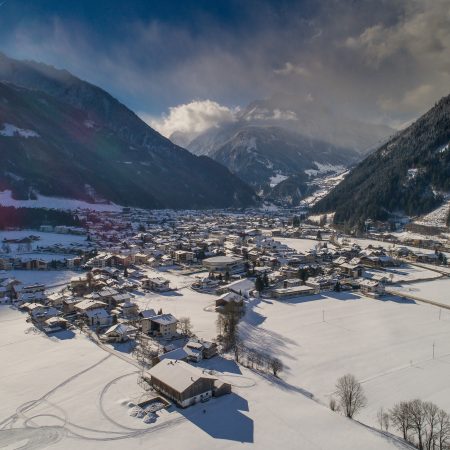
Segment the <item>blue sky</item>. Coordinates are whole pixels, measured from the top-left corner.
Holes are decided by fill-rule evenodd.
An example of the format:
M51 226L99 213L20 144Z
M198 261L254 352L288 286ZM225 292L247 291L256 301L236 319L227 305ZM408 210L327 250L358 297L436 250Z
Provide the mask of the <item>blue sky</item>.
M0 0L0 50L13 57L41 61L69 71L104 88L141 115L151 119L170 115L169 108L206 102L214 114L227 114L255 99L284 95L301 100L307 98L367 121L397 125L417 116L448 92L450 84L450 35L449 0L240 0L155 1L77 0Z

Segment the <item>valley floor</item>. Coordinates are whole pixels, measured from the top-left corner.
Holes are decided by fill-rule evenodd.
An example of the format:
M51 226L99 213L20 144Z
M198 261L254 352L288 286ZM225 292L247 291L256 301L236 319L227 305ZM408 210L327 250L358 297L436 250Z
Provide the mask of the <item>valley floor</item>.
M246 368L228 359L217 357L200 364L215 371L218 377L233 384L232 394L183 410L172 407L152 425L129 415L128 403L142 400L146 394L138 382L139 371L127 350L127 346L99 347L84 335L68 331L48 337L38 332L25 321L27 316L8 306L0 306L0 325L2 330L0 383L2 390L0 409L0 448L90 448L201 448L222 449L248 447L263 449L283 448L322 449L377 449L410 448L393 435L380 433L377 429L376 415L379 408L390 409L397 401L418 398L432 401L445 410L450 411L450 311L391 295L377 301L352 293L342 292L317 295L282 302L270 299L254 299L249 302L246 314L240 325L241 336L246 344L276 356L283 361L285 368L278 379ZM215 336L217 315L212 307L214 295L198 293L190 287L196 276L175 271L155 272L149 268L149 274L165 276L177 290L166 294L141 294L135 298L141 309L152 308L191 318L194 332L200 337L210 339ZM368 405L353 422L330 410L328 406L337 378L351 372L361 381L368 400ZM436 279L425 283L407 284L408 288L421 289L420 294L445 299L446 279ZM427 273L429 269L412 268L399 276L410 277L410 282ZM69 274L53 272L44 282L64 280ZM311 248L316 241L297 240L292 245ZM37 281L44 273L23 271Z

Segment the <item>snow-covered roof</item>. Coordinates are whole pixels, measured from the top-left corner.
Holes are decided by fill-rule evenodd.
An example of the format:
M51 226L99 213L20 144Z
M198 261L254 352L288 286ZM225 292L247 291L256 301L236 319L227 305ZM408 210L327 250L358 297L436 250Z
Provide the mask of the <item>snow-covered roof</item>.
M183 392L193 384L202 378L216 380L216 378L182 361L169 359L165 359L152 368L148 371L149 375L161 381L178 392Z
M140 311L139 315L144 318L149 318L153 317L157 315L154 309L150 309L146 310Z
M165 325L174 324L178 322L178 320L171 314L160 314L162 315L158 315L151 318L152 321L161 325Z
M123 335L125 335L130 331L130 327L126 325L120 323L112 326L107 330L106 330L104 334L109 335L107 334L115 333Z

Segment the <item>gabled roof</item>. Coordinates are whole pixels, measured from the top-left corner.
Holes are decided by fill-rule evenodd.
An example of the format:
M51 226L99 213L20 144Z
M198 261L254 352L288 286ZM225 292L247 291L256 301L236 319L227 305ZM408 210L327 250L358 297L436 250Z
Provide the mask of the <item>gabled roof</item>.
M161 325L165 325L174 324L178 322L178 320L171 314L160 314L162 315L157 315L153 317L151 317L151 321L152 321Z
M139 315L142 317L147 319L152 317L157 316L157 315L154 309L147 309L149 310L144 310L139 312Z
M217 378L210 375L197 368L194 367L182 361L177 360L165 359L152 368L148 371L149 375L159 380L169 386L176 391L180 393L184 392L188 388L200 379L205 379L216 380Z

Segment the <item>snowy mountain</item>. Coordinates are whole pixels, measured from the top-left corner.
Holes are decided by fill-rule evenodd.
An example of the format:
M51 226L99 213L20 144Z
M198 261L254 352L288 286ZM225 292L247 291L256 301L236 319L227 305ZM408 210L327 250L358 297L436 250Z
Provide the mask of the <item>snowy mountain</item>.
M186 143L186 137L179 133L170 137L176 142L183 142L190 151L197 155L207 155L226 166L234 173L257 189L262 189L267 193L267 188L276 186L280 182L294 176L282 191L286 191L287 185L294 190L290 194L297 198L299 192L305 191L304 187L294 184L305 175L314 178L328 173L339 173L358 162L364 155L394 132L390 128L367 124L348 119L331 111L315 102L300 102L279 97L268 100L254 102L238 114L235 121L208 130L190 142Z
M0 189L10 189L16 198L28 198L31 193L93 201L110 201L124 205L157 208L194 208L242 206L253 204L256 199L252 189L218 163L204 156L198 157L174 144L151 128L126 107L103 90L77 78L69 73L39 63L17 61L0 54Z
M315 206L316 212L328 212L335 211L335 222L359 226L367 218L382 220L387 219L391 213L399 213L414 216L425 214L433 210L443 202L450 190L450 95L439 101L434 107L406 129L394 137L354 168L346 178Z
M346 166L356 162L359 155L354 151L336 147L330 144L304 137L280 127L269 126L265 127L248 126L239 128L222 146L210 152L209 156L226 166L243 180L256 187L273 186L291 176L299 174L315 176L320 173L342 171Z

